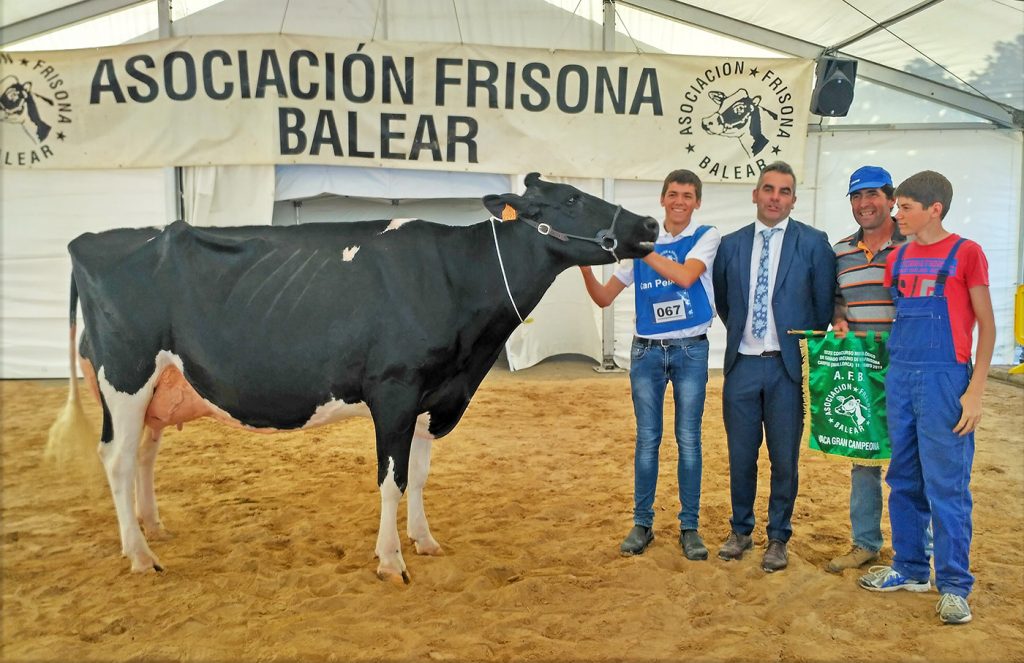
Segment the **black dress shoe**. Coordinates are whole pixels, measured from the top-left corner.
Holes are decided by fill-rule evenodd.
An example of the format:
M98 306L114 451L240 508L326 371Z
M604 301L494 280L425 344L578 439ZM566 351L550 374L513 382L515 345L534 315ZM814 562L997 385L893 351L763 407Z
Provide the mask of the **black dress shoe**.
M767 548L762 560L762 568L765 572L770 573L781 570L787 567L788 563L787 543L780 540L769 540Z
M721 547L718 554L719 558L728 561L740 560L745 552L753 547L751 535L745 535L732 532Z
M680 535L679 542L685 557L690 560L704 560L708 558L708 551L697 531L698 530L683 530Z
M641 555L653 540L654 537L652 529L647 527L636 525L630 531L625 539L620 546L620 553L625 556Z

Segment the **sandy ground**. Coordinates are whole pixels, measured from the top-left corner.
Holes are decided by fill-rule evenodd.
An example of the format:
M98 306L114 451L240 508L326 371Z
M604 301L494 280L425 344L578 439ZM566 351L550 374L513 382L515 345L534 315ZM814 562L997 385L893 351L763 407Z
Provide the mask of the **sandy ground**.
M131 575L121 550L109 494L73 474L57 472L41 458L47 428L66 396L64 383L2 382L2 660L24 661L1024 661L1024 389L992 381L987 389L974 469L973 624L943 627L933 613L938 594L873 594L857 588L855 570L838 577L822 570L829 558L848 547L848 464L805 452L788 570L769 576L761 571L768 460L763 456L754 552L740 562L724 563L714 556L729 530L727 459L720 407L721 376L711 378L705 416L702 530L713 555L707 562L687 562L676 544L675 444L664 445L656 511L656 541L643 557L621 558L616 548L631 524L633 422L626 375L597 375L585 362L548 362L520 373L492 370L456 431L437 443L425 500L432 530L448 554L431 559L403 549L413 583L403 587L377 581L373 555L379 508L371 424L361 419L303 433L258 436L203 420L165 433L156 479L162 519L174 537L151 543L167 570L161 574Z

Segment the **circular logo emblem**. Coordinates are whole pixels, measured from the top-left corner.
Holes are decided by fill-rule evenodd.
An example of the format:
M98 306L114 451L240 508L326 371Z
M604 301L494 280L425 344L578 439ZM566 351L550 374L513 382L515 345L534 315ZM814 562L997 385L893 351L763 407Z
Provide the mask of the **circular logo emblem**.
M826 397L823 404L823 411L831 426L837 430L850 435L856 435L863 434L870 415L869 399L865 390L849 384L840 384L833 388Z
M693 169L722 180L748 180L756 177L768 162L785 158L795 130L793 95L786 80L762 63L760 67L748 65L744 60L728 60L710 67L679 92L678 132L686 149L685 156Z
M59 145L67 139L73 120L71 99L60 72L43 60L19 58L17 53L2 53L3 75L0 79L0 111L3 165L8 166L32 166L52 157Z

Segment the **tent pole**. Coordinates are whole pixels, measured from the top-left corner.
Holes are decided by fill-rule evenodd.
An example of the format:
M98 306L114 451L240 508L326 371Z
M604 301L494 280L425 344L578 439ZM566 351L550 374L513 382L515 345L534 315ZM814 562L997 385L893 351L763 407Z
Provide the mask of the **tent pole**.
M602 353L602 358L599 366L594 369L599 372L619 372L623 370L614 363L614 333L615 303L613 302L602 310L602 327L601 331ZM613 51L615 40L615 0L603 0L603 27L602 50L607 51ZM604 178L602 197L606 200L612 201L615 195L614 178ZM615 264L604 266L602 272L602 282L607 282L614 270Z
M168 223L178 220L184 219L182 188L182 181L183 173L180 167L163 168L164 175L165 209ZM161 39L173 37L173 29L170 10L170 0L157 0L158 14L158 34Z

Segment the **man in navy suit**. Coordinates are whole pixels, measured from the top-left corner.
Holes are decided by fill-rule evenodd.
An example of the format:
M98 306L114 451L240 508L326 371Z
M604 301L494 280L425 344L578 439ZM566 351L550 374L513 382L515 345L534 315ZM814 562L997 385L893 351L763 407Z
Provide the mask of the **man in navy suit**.
M769 542L761 564L766 573L784 569L788 563L787 543L792 533L791 518L798 487L798 458L803 425L802 366L798 337L786 334L788 330L826 330L832 318L835 276L835 258L826 234L789 217L796 200L796 183L792 168L782 161L765 166L751 197L757 208L757 221L723 237L712 272L717 311L726 326L727 338L724 367L723 412L728 442L732 512L731 532L718 554L724 560L739 560L752 546L758 453L762 439L766 438L771 470L767 533Z

